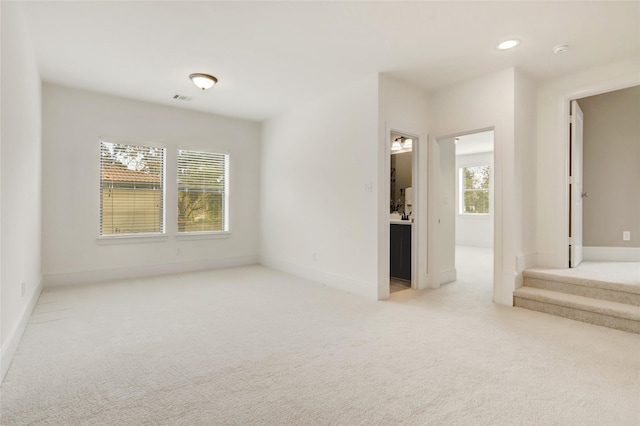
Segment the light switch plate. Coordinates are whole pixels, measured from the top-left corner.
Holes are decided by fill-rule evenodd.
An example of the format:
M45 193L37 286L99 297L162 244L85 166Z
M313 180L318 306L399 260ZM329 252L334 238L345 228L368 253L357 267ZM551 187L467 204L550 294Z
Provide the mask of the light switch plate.
M626 241L630 241L631 237L630 236L630 231L623 231L623 240Z

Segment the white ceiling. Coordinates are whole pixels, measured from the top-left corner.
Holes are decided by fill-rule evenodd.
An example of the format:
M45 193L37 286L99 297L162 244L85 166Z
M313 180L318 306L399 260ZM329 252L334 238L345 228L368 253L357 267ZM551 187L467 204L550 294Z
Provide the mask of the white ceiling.
M479 153L494 152L494 131L488 131L459 136L458 141L455 145L455 151L456 155L466 155Z
M385 73L430 91L512 66L518 66L537 81L627 58L640 56L640 2L587 1L551 2L352 2L334 1L320 2L218 1L67 2L23 2L26 20L43 80L137 99L255 120L266 119L309 99L373 73ZM193 72L211 73L219 78L219 83L209 91L199 92L186 77ZM523 43L512 51L498 51L494 46L506 38L519 38ZM561 55L552 54L552 46L568 43L571 50ZM190 102L171 100L173 93L194 97Z

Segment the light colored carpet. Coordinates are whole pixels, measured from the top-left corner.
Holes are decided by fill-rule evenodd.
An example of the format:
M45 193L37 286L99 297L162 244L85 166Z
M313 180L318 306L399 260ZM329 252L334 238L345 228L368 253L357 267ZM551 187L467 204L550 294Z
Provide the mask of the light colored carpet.
M575 268L559 269L554 269L534 268L537 270L565 276L584 278L615 282L634 285L640 285L640 262L608 262L584 261Z
M44 424L59 425L260 425L398 425L640 425L640 336L526 310L495 305L491 301L490 280L459 268L459 280L432 291L407 290L393 294L389 301L373 302L259 266L247 267L44 291L0 391L2 425Z

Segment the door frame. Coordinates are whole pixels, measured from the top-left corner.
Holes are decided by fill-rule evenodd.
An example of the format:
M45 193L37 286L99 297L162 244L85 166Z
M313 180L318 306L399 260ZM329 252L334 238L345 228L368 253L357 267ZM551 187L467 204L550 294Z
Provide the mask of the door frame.
M411 289L418 289L427 288L422 277L426 275L422 270L426 270L426 244L422 242L426 239L426 228L422 219L426 211L422 208L423 202L421 179L423 175L421 156L424 149L422 139L416 132L401 130L392 126L386 126L384 150L384 178L382 188L385 195L385 213L380 219L382 226L379 241L383 246L379 250L385 260L380 269L381 273L379 280L378 299L383 300L388 298L390 293L390 253L389 249L390 241L389 208L390 203L391 143L391 133L399 134L412 139L412 166L413 212L411 251Z
M584 124L584 115L576 99L570 102L570 142L569 146L570 156L569 162L570 166L569 175L569 232L568 236L569 240L569 268L575 268L582 262L583 240L583 166L584 150L583 146Z
M496 142L496 126L491 126L478 129L458 132L428 139L430 146L438 145L438 141L492 130L494 134L493 167L493 240L493 274L492 278L493 286L492 297L495 301L496 293L496 283L498 282L502 255L502 247L499 241L501 234L501 217L500 210L503 203L501 187L497 177L502 175L502 166L498 160L498 148ZM434 175L439 172L440 158L434 158L434 150L430 148L429 171L429 190L428 222L429 248L428 265L430 273L429 287L438 289L441 285L441 263L436 248L440 243L439 238L439 211L438 207L440 200L437 199L440 194L439 188L432 187L432 183L438 183L439 179ZM439 273L432 273L432 271L440 271ZM455 246L455 232L453 236Z
M564 182L561 186L563 204L561 205L563 220L561 226L561 244L559 245L565 249L560 250L560 262L564 268L570 268L570 254L567 248L569 242L568 238L570 229L571 211L570 205L571 201L571 196L569 188L571 168L571 139L570 135L571 115L571 102L579 100L583 98L611 92L628 88L640 85L640 79L637 74L633 74L614 79L585 86L562 96L562 114L564 150L563 172Z

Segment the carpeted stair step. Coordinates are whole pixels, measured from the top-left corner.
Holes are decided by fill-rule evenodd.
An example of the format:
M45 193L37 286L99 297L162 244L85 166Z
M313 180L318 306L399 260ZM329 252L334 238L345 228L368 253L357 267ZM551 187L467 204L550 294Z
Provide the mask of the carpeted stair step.
M585 322L634 333L640 334L640 306L604 300L532 287L521 287L514 292L514 306L551 314Z
M524 275L524 287L532 287L570 294L615 302L640 306L640 286L574 276L564 276L543 271L531 270L525 270Z

